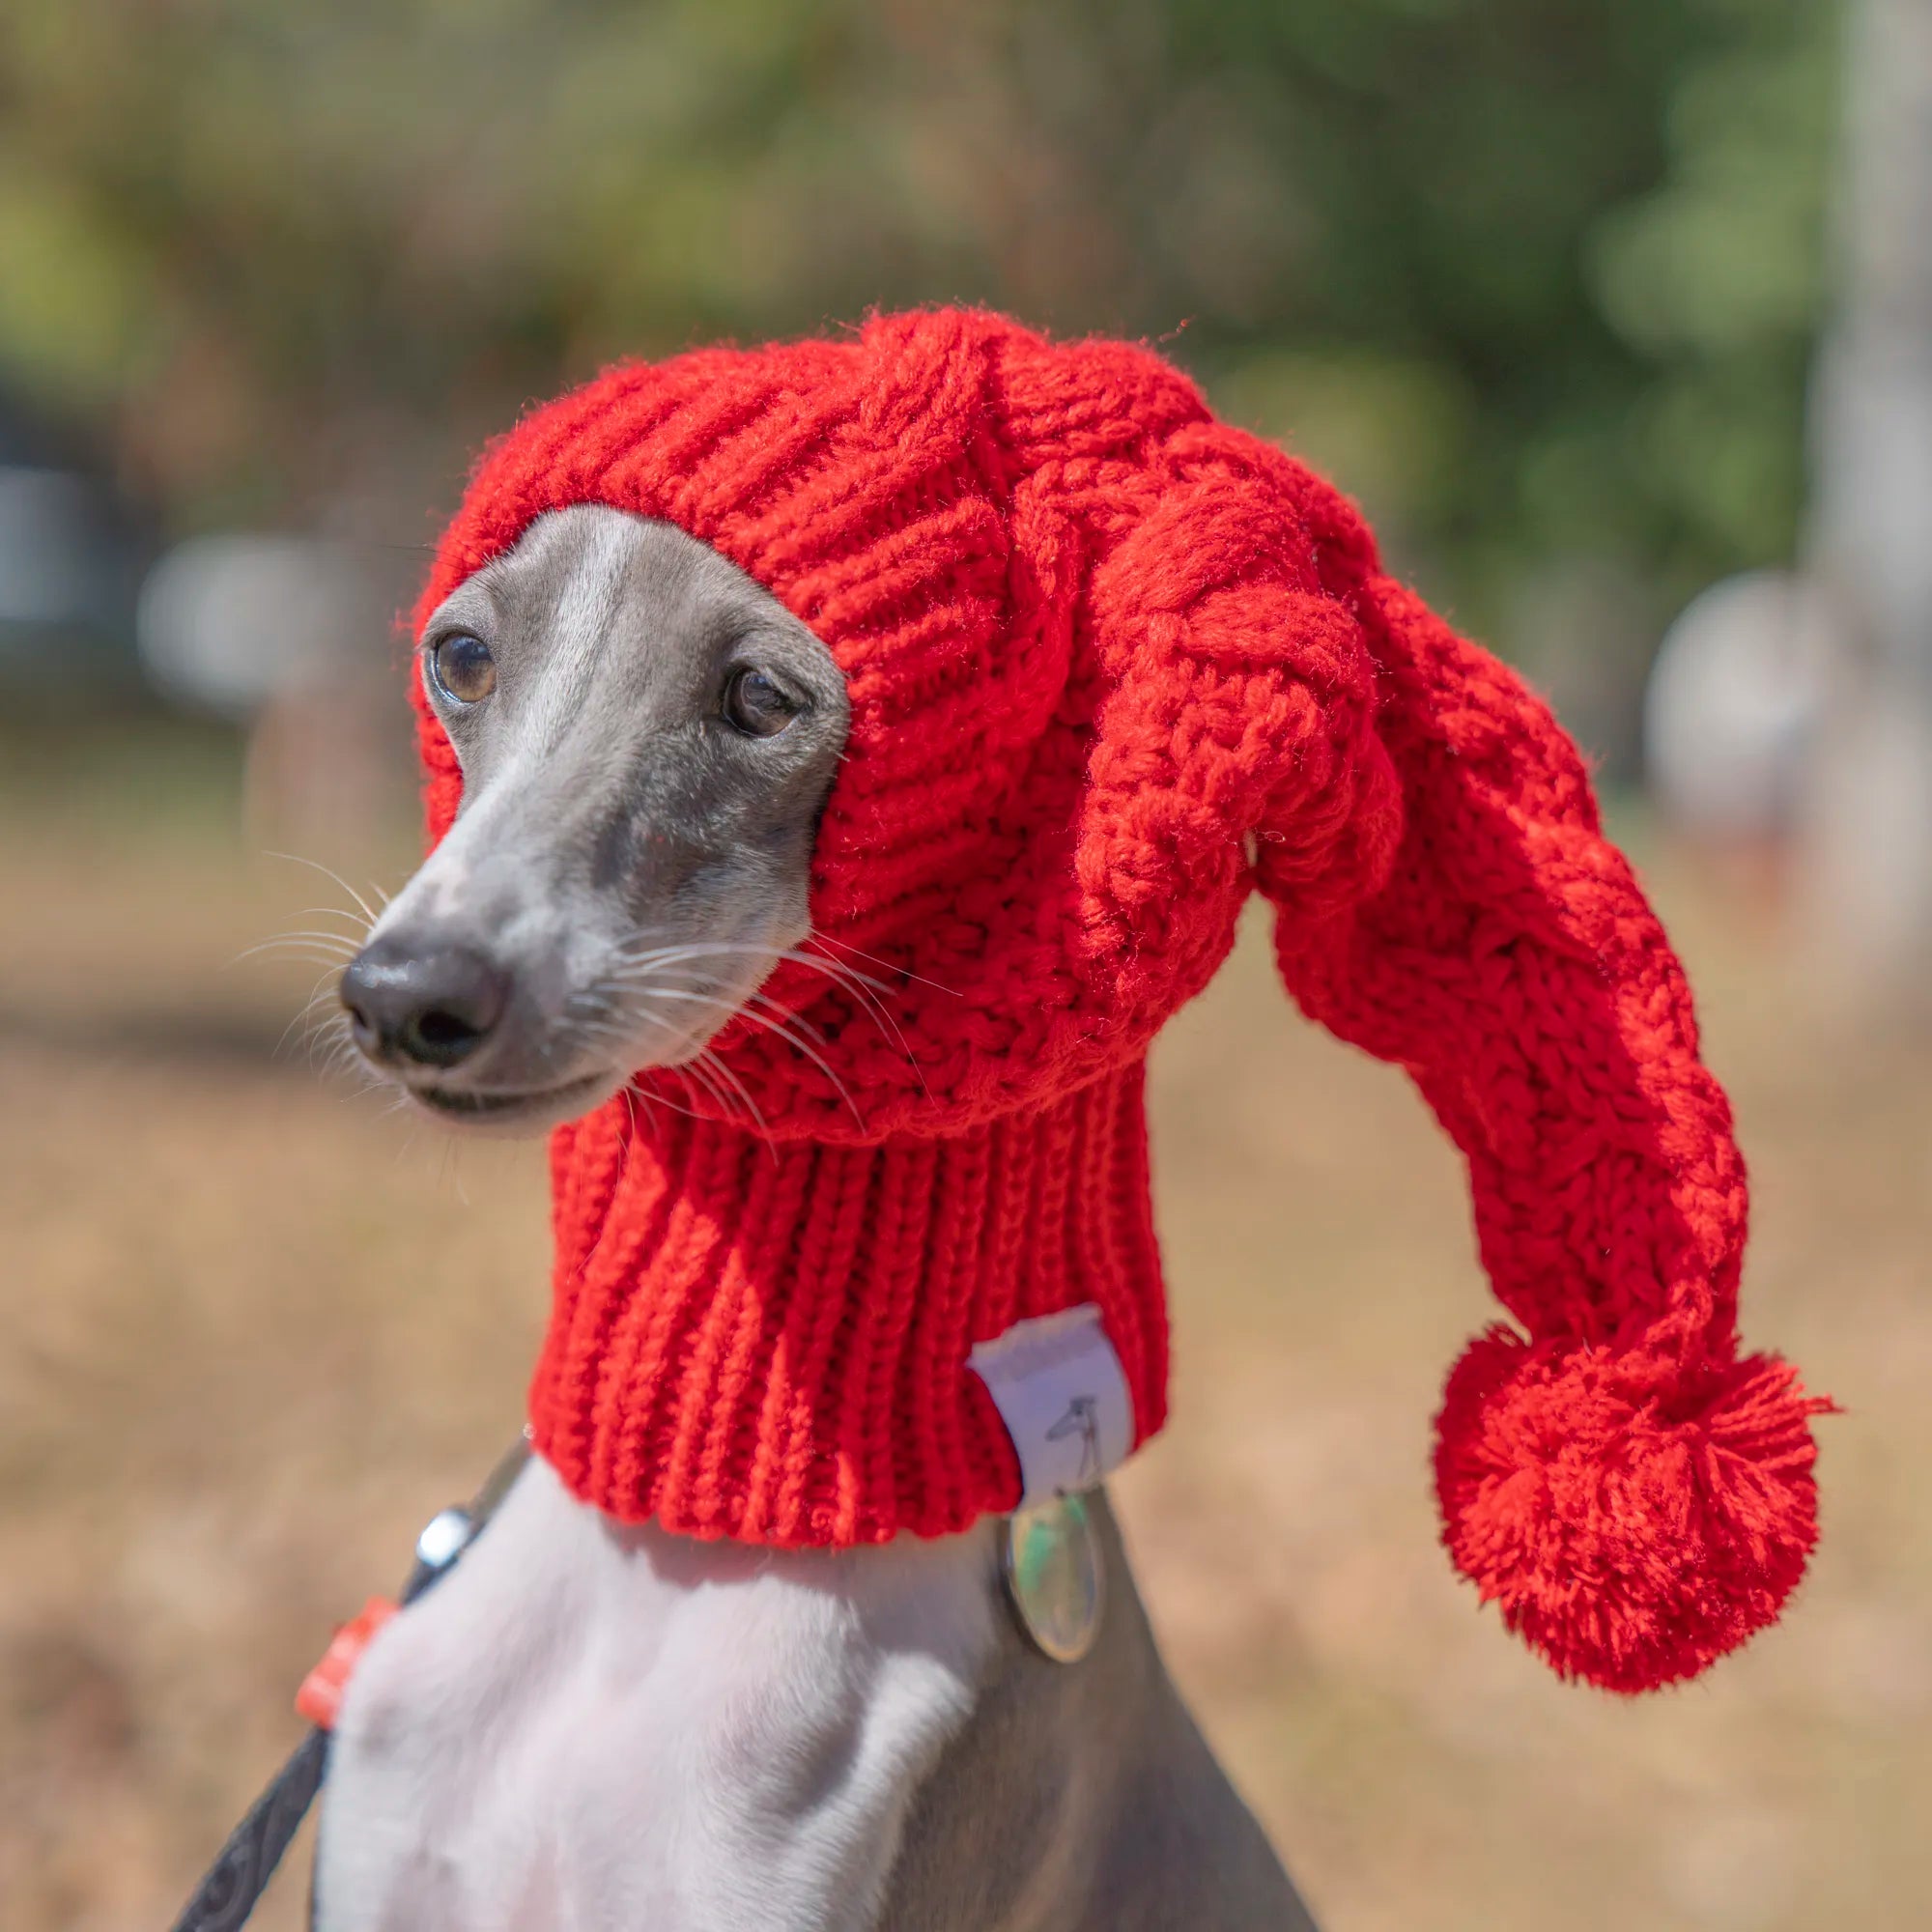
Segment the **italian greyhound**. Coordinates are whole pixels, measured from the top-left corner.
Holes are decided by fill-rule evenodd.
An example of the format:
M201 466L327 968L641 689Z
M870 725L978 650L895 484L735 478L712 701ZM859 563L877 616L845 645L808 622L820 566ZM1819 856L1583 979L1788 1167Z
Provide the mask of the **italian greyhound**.
M1054 1662L1024 1635L1001 1580L1001 1524L858 1548L788 1550L678 1537L600 1515L533 1457L462 1566L379 1632L351 1678L337 1721L317 1857L315 1924L329 1932L1313 1932L1306 1909L1189 1716L1158 1655L1103 1491L1087 1500L1107 1585L1096 1634L1077 1662ZM464 582L423 627L419 673L464 768L464 806L449 835L380 918L340 986L355 1047L420 1110L471 1130L533 1133L627 1094L638 1106L676 1103L675 1078L724 1096L730 1076L706 1044L734 1014L760 1015L760 983L810 936L808 890L815 827L848 730L842 673L814 634L739 569L679 529L599 506L545 514L512 550Z

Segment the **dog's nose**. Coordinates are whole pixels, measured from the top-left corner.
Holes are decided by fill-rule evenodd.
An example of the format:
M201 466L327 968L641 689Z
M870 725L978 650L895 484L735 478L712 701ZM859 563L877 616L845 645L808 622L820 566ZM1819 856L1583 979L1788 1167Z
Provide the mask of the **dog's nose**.
M485 957L467 949L452 947L417 952L383 941L365 948L344 971L338 991L358 1047L372 1060L407 1061L433 1067L451 1067L474 1053L500 1019L509 1000L509 975Z

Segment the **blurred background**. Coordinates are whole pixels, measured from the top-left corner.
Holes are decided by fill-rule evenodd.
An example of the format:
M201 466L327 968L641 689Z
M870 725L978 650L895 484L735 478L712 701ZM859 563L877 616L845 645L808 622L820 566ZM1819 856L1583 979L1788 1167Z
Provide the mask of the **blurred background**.
M335 1622L395 1580L419 1520L470 1487L516 1426L547 1293L543 1175L535 1149L456 1148L322 1077L302 1047L312 972L245 950L291 928L338 929L355 890L405 877L416 838L395 623L480 440L613 356L831 327L877 304L983 299L1053 329L1147 337L1194 373L1223 415L1283 441L1360 497L1397 565L1456 621L1524 668L1596 760L1612 817L1682 945L1756 1181L1747 1335L1790 1352L1849 1412L1822 1426L1826 1544L1784 1625L1693 1688L1629 1705L1556 1684L1458 1586L1434 1540L1428 1421L1461 1342L1490 1317L1457 1163L1405 1083L1295 1022L1252 940L1156 1054L1154 1136L1177 1330L1175 1423L1119 1486L1142 1577L1179 1679L1332 1932L1916 1927L1932 1899L1931 1300L1923 1293L1932 1133L1932 10L1921 0L12 0L0 14L0 1918L10 1932L161 1926L298 1728L287 1699ZM299 1923L298 1873L262 1922Z

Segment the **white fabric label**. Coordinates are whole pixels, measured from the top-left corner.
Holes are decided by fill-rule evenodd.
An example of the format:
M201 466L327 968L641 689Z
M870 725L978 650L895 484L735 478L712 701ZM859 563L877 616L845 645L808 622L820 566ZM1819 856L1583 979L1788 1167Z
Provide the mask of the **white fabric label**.
M995 1340L975 1346L967 1366L981 1378L1000 1412L1021 1463L1024 1507L1094 1486L1125 1460L1133 1445L1133 1409L1123 1372L1094 1304L1085 1304L1057 1314L1019 1321Z

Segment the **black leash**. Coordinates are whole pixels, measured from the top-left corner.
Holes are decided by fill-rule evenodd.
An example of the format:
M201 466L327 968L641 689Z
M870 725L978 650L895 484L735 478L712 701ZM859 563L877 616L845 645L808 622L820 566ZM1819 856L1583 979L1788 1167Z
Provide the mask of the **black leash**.
M174 1924L171 1932L231 1932L246 1923L319 1792L327 1773L331 1733L320 1725L312 1727L233 1833ZM406 1607L449 1572L487 1523L529 1458L528 1440L521 1439L498 1463L468 1508L449 1508L433 1519L417 1540L414 1567L398 1600Z
M326 1776L330 1734L313 1727L232 1833L174 1926L176 1932L229 1932L245 1924L307 1812Z

